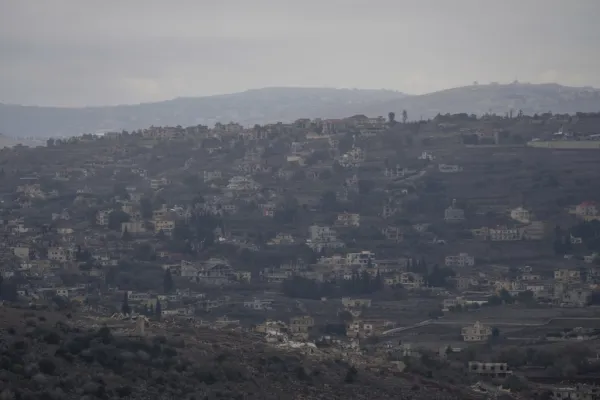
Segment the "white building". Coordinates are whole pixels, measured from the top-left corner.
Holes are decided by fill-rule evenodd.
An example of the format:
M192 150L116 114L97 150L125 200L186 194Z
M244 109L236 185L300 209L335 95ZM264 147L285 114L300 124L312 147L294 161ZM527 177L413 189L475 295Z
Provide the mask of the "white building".
M338 214L336 222L336 226L351 227L359 227L360 225L360 214L354 213L341 213L343 214Z
M571 234L570 235L570 243L573 244L582 244L583 242L582 238L580 237L576 237Z
M241 176L235 176L230 179L226 189L237 191L240 190L256 190L261 187L253 180L249 178Z
M465 218L465 214L463 209L457 208L456 204L456 200L452 200L452 205L445 210L444 214L444 218L446 222L459 222L464 220Z
M475 266L475 260L473 256L470 256L466 253L459 253L458 255L452 256L445 256L445 265L449 267L456 267Z
M597 206L595 202L587 201L586 201L576 206L575 211L576 215L583 218L596 216L598 214L598 210Z
M564 282L571 282L575 283L581 281L581 271L574 269L559 269L554 271L554 277L555 281Z
M511 210L510 212L510 216L512 219L522 223L526 224L530 223L531 219L531 217L530 212L522 207L518 207L516 208Z
M244 308L250 309L258 311L269 310L272 308L272 300L267 300L255 299L253 300L244 302Z
M424 279L422 275L416 273L410 272L404 272L400 274L400 280L399 282L403 287L411 289L416 289L421 288L424 284Z
M492 241L514 241L522 239L522 232L519 228L515 228L500 227L496 229L489 228L489 239Z
M345 154L340 157L338 161L341 166L345 168L351 168L359 166L365 159L365 153L361 148L355 147Z
M314 242L316 241L323 242L332 242L337 240L337 234L335 230L327 226L313 225L309 227L309 239Z
M48 249L48 259L54 261L65 262L70 259L70 254L67 250L62 247L51 247L49 248Z
M156 190L168 185L169 181L166 178L162 177L163 178L154 179L150 179L150 185L151 189Z
M461 167L457 165L439 164L438 167L439 172L444 173L456 173L462 171L462 167Z
M203 179L205 183L209 182L216 179L220 179L222 176L222 175L221 171L217 170L213 171L204 171L203 174Z
M107 226L109 222L109 217L112 210L99 210L96 216L96 224L102 226Z
M174 220L166 219L159 219L153 221L155 233L159 233L161 230L166 236L171 236L173 231L175 227L175 222Z
M478 321L472 326L464 327L461 331L461 335L464 341L469 342L478 342L485 341L491 336L492 332L491 328L482 324Z
M416 172L415 170L410 170L405 167L401 167L398 163L395 167L391 167L387 168L384 169L384 175L385 177L393 179L405 177L405 176Z
M373 266L375 259L375 254L369 251L362 251L358 253L350 253L346 254L347 265L359 265L365 267L369 265Z
M426 160L431 161L435 160L435 156L429 152L425 151L423 151L421 155L417 158L421 160Z

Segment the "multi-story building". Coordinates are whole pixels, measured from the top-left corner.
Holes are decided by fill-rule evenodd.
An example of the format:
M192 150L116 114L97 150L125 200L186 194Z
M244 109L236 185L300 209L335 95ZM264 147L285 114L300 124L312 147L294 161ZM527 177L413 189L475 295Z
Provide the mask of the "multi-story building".
M338 214L337 219L335 223L336 226L345 227L359 227L360 225L360 214L354 213L348 213L344 213Z
M522 228L522 237L527 240L540 240L544 238L545 234L545 226L544 222L540 221L532 221L530 224Z
M371 266L375 266L375 254L369 251L363 251L356 253L350 253L346 254L346 265L359 265L363 267Z
M269 283L281 283L286 280L293 276L293 270L282 269L270 268L266 268L260 272L261 279Z
M169 182L166 178L162 177L163 178L154 179L150 179L150 185L151 189L156 190L161 188L169 184Z
M598 208L595 202L590 201L586 201L581 203L575 207L575 214L579 217L585 219L586 219L590 217L594 217L598 215Z
M372 336L374 332L374 328L373 324L358 320L347 323L346 328L346 333L347 337L352 338L366 338Z
M422 275L416 273L410 272L404 272L400 274L400 280L399 282L403 287L411 289L416 289L421 288L424 284L424 279Z
M444 214L444 218L446 222L459 222L464 220L465 218L465 214L463 209L457 208L456 204L456 200L452 200L452 205L445 210Z
M462 338L466 342L479 342L486 341L492 334L492 329L489 327L480 323L478 320L473 326L469 326L462 328L461 333Z
M389 226L382 229L381 232L385 237L388 240L390 240L398 243L403 241L404 239L404 235L402 231L399 227L393 226Z
M337 240L337 234L335 230L327 226L313 225L309 227L309 239L314 242L332 242Z
M244 308L260 311L266 310L270 310L272 307L272 300L258 299L254 298L252 301L248 301L244 302Z
M470 373L493 378L503 378L513 373L510 371L507 363L498 363L470 361L468 364L468 369Z
M162 231L165 235L170 236L171 236L173 231L175 227L175 222L174 220L166 219L159 219L153 221L155 233L158 233Z
M431 153L426 151L423 151L421 155L417 159L431 161L435 160L435 156Z
M145 222L141 221L131 221L129 222L125 222L121 223L121 230L123 233L126 232L133 234L141 233L146 232Z
M209 182L216 179L221 179L222 175L221 171L220 170L216 170L214 171L204 171L203 174L203 179L205 183Z
M343 297L342 299L342 303L345 308L367 308L371 306L372 300L370 299L359 299L347 297Z
M572 283L576 283L581 281L581 271L574 269L559 269L554 271L554 277L555 281L566 283L570 282Z
M345 154L341 156L338 160L339 164L343 167L348 168L356 167L360 165L365 159L365 152L361 148L355 147Z
M561 300L561 305L569 307L583 307L589 304L590 298L593 293L589 290L580 288L576 289L568 290L563 293Z
M97 212L96 217L96 224L102 226L107 226L109 222L109 217L112 210L101 210Z
M445 265L449 267L456 267L475 266L475 260L473 256L468 255L468 253L459 253L458 255L452 256L445 256Z
M307 340L314 326L314 319L309 316L301 316L299 317L294 317L290 319L289 328L291 334L293 338L298 339Z
M498 227L496 228L490 228L488 232L489 232L489 239L492 241L516 241L522 239L522 231L517 228Z
M227 188L229 190L239 191L244 190L255 190L261 187L260 185L250 178L245 177L241 176L233 176L229 181Z
M511 210L510 212L510 216L512 219L522 223L526 224L530 223L531 219L531 217L530 212L522 207L518 207L516 208Z
M457 165L439 164L438 167L439 172L444 173L456 173L462 171L462 167L461 167Z
M401 178L412 173L413 173L417 172L414 170L410 170L406 167L402 167L398 164L397 163L395 167L388 167L384 169L384 176L388 178L393 179Z
M62 247L51 247L49 248L48 249L48 259L51 260L61 262L65 262L71 259L71 255L69 251L66 249Z
M595 400L600 399L600 386L592 385L580 384L573 387L554 387L550 396L550 400Z

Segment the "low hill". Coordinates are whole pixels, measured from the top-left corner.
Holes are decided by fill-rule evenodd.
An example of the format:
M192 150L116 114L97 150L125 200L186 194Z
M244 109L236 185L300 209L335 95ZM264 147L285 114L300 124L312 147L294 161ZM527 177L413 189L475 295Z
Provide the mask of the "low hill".
M410 117L417 119L421 116L426 119L439 114L467 113L480 115L489 112L502 115L512 109L515 115L520 109L525 114L530 115L549 112L557 113L600 112L600 90L591 88L579 88L562 86L557 84L525 84L516 83L503 85L497 84L467 86L440 91L428 94L392 100L384 104L376 104L363 110L368 115L392 111L397 112L406 109Z
M423 95L413 96L394 91L315 88L266 88L225 95L191 98L179 98L167 101L134 105L76 108L38 107L0 104L0 132L16 137L31 136L43 137L54 136L70 136L101 131L139 129L154 125L180 125L185 126L235 121L247 125L260 124L279 121L286 122L301 118L315 118L319 117L338 118L359 114L374 116L384 115L393 110L398 116L404 109L408 111L409 119L428 118L438 114L467 112L481 114L491 111L501 115L513 108L515 114L521 109L525 114L543 113L550 111L557 113L592 112L600 111L600 90L589 88L575 88L552 84L516 84L503 85L496 84L461 87Z

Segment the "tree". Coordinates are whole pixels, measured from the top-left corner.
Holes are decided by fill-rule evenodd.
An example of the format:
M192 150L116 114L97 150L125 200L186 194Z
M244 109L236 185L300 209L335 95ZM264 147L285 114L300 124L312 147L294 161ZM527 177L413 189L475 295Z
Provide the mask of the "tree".
M108 221L108 225L109 229L114 230L121 230L121 224L124 222L128 222L130 218L128 214L120 210L115 210L117 211L112 211L109 215Z
M359 194L364 195L368 194L374 187L375 185L373 181L372 180L368 180L360 179L358 182L358 190Z
M172 234L173 239L177 241L183 241L190 240L192 236L192 233L190 228L189 225L184 222L180 221L178 221L175 225Z
M145 197L140 200L140 210L141 214L144 219L151 219L153 214L153 209L152 202L149 198Z
M340 321L344 322L345 323L350 322L354 319L353 318L352 314L348 311L344 311L338 314Z
M529 290L525 290L527 291L519 292L517 295L517 299L519 303L528 304L530 304L535 301L533 292Z
M389 112L388 115L388 121L390 125L394 125L396 124L395 117L395 113L393 112Z
M446 287L448 284L448 279L456 274L451 268L445 267L439 267L436 263L430 273L426 275L425 279L428 285L434 287Z
M502 385L504 388L509 389L513 392L519 392L526 389L528 387L527 386L521 379L514 375L509 375L511 376L507 377Z
M128 198L128 193L125 186L122 184L118 183L113 186L113 194L121 198Z
M126 292L124 292L124 298L123 298L121 310L123 314L128 315L132 312L128 303L128 293Z
M154 311L157 318L160 319L162 315L162 307L159 299L157 299L156 304L155 310Z
M407 111L405 108L402 112L402 118L403 124L406 124L408 118Z
M514 303L514 299L511 295L507 290L503 288L503 289L500 290L499 296L503 303L507 304L511 304Z
M174 290L174 285L171 272L170 269L166 269L163 280L163 288L165 293L170 293Z
M323 211L329 212L333 212L338 210L338 204L335 192L331 191L327 191L322 194L320 201L320 205Z
M132 238L131 234L129 233L127 229L125 229L122 234L122 237L121 237L123 241L130 241Z

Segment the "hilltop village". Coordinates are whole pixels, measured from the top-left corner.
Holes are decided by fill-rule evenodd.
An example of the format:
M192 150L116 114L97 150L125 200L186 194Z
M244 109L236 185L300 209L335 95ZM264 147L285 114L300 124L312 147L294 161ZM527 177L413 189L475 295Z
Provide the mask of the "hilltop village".
M147 335L154 331L192 328L243 332L275 347L349 361L355 370L375 366L467 388L473 393L520 398L598 399L600 389L590 384L600 380L600 210L600 114L526 116L519 112L502 115L439 115L432 120L415 121L403 112L373 119L362 115L333 120L309 120L245 127L236 123L183 127L161 127L48 140L47 146L29 147L20 145L0 150L1 296L5 307L49 308L95 325Z

